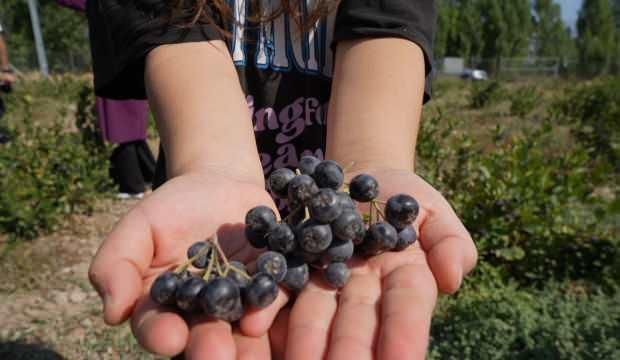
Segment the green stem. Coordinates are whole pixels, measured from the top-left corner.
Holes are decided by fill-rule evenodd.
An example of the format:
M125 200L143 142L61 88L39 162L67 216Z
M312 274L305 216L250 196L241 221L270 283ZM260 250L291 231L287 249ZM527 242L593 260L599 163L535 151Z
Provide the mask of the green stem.
M373 200L371 203L372 203L372 205L375 209L379 216L384 220L386 220L386 218L385 216L379 207L376 201Z
M213 267L215 260L215 252L212 252L211 254L209 263L204 275L203 274L203 279L207 281L209 280Z
M182 272L186 271L190 264L200 257L207 254L211 249L211 246L207 246L202 249L195 255L192 257L188 259L183 263L178 266L175 270L174 273L179 274L184 273Z
M233 266L228 266L230 267L226 270L230 270L235 272L238 273L244 277L248 279L251 279L251 276L249 275L244 271L237 268Z

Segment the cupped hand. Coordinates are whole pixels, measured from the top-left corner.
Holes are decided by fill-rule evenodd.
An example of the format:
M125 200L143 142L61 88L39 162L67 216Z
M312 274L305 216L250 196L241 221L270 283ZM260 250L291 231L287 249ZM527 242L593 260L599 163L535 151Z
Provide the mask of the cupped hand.
M247 242L243 234L243 225L246 212L254 206L266 205L276 209L263 184L244 181L216 171L209 171L196 174L183 175L170 180L133 208L116 226L100 247L91 265L89 273L91 281L103 299L105 321L109 324L116 325L130 318L133 332L140 344L150 352L171 357L184 351L188 359L201 359L207 357L214 359L234 359L242 352L249 352L260 358L270 359L270 351L266 333L278 311L287 301L286 295L281 292L275 302L267 308L246 314L240 321L240 330L233 331L229 323L201 318L188 319L189 323L177 312L170 308L160 307L150 300L148 293L152 282L162 272L171 269L186 260L186 249L195 242L206 239L217 231L221 245L230 258L246 262L251 261L257 253Z
M420 240L402 252L388 252L367 259L355 258L349 263L352 268L350 281L338 292L326 286L319 275L315 275L307 286L298 296L293 306L282 310L270 332L272 349L277 358L300 360L323 359L424 359L429 337L431 319L438 292L453 293L459 289L463 277L474 267L477 257L476 249L469 234L443 196L431 186L414 173L397 170L360 171L374 175L380 185L380 199L385 200L396 193L406 193L415 197L420 205L420 213L414 224ZM368 204L361 204L361 210L368 210Z

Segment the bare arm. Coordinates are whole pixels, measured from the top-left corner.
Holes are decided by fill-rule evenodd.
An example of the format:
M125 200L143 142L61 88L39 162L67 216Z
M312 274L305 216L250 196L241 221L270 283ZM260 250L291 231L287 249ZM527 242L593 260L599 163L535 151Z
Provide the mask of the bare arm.
M145 78L150 102L156 114L157 122L167 157L168 174L172 177L191 171L209 168L214 168L229 172L234 171L235 175L261 183L264 181L256 146L250 114L231 59L225 44L219 41L160 46L148 55Z
M413 170L417 133L420 121L425 78L423 54L419 46L408 40L392 38L342 42L337 48L331 101L329 111L327 143L327 157L346 165L355 160L355 168L388 168Z
M8 52L5 40L3 35L0 31L0 70L5 70L10 69L10 65L8 56Z

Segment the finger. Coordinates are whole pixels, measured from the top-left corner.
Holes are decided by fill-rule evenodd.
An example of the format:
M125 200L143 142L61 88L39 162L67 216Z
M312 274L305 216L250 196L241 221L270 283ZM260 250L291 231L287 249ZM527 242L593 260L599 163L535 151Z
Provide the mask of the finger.
M148 351L160 355L169 357L179 354L185 349L189 336L189 330L185 321L181 316L167 308L160 307L151 301L149 297L144 295L138 303L131 320L131 325L134 335L139 343Z
M219 320L209 320L205 314L201 316L193 318L190 327L191 327L188 344L185 353L187 360L199 360L203 359L226 360L234 360L236 357L236 346L233 338L231 325L227 322Z
M287 306L282 309L278 314L275 319L273 324L269 331L269 337L272 354L274 360L284 359L286 348L288 328L289 321L291 308Z
M403 359L405 353L407 359L424 359L429 338L431 319L437 296L437 290L435 280L428 267L423 264L411 264L398 268L386 276L383 281L381 313L381 326L378 343L377 358L388 360L398 360Z
M292 360L300 360L323 359L327 350L329 335L329 331L337 306L336 291L332 289L327 288L319 278L315 275L313 278L299 295L296 300L291 311L285 358Z
M233 332L233 337L236 347L236 360L267 359L272 359L268 335L260 337L249 337L244 335L237 331Z
M381 285L379 273L368 271L361 274L353 273L349 281L340 294L338 309L334 320L330 342L329 359L373 359L374 349L379 326L379 304L381 293Z
M151 262L154 251L149 223L141 211L137 207L125 216L106 239L95 256L89 270L89 279L102 298L104 309L104 319L107 324L113 325L118 324L127 319L136 301L143 291L143 280L144 274Z
M240 322L240 326L243 333L248 336L260 337L267 333L280 309L288 303L289 297L288 293L284 290L280 289L274 302L265 308L261 309L251 309L244 315Z
M471 236L448 203L439 193L432 188L432 192L436 195L432 200L422 204L425 216L421 217L423 219L420 225L420 242L428 257L428 263L436 279L439 289L446 293L453 293L459 289L463 276L473 269L477 260L477 252Z

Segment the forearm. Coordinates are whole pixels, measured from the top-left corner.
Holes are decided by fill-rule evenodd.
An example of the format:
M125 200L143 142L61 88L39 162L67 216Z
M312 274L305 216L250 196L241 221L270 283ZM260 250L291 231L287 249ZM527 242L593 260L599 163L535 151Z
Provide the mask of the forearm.
M2 34L0 34L0 70L6 69L10 68L10 65L8 56L8 52L6 44L4 38Z
M387 168L413 170L414 166L416 140L421 114L425 74L424 60L422 50L414 43L408 40L392 38L382 38L338 43L336 54L334 74L327 126L327 157L338 161L343 164L355 163L354 168Z
M225 43L218 41L161 46L152 51L147 58L145 77L149 101L153 110L166 154L168 175L172 177L193 171L216 170L244 180L262 182L263 178L248 107Z

